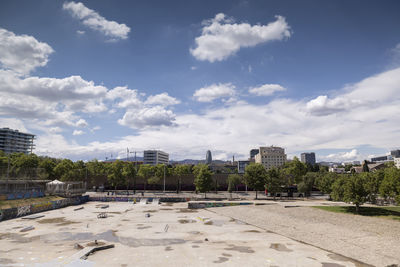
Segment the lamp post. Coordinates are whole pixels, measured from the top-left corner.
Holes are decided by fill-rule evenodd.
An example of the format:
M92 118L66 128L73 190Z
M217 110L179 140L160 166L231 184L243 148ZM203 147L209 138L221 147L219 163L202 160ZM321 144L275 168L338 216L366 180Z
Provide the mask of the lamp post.
M163 189L164 194L165 192L165 177L166 179L165 166L166 166L164 163L164 176Z

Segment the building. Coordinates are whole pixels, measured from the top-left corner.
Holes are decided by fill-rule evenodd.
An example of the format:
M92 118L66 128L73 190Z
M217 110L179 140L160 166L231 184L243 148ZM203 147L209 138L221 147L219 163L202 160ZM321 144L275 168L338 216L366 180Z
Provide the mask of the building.
M396 157L398 158L394 158L394 163L397 168L400 169L400 157Z
M267 170L273 167L278 167L283 165L286 163L287 157L283 148L272 146L268 147L261 147L259 148L259 152L255 157L255 162L257 163L261 163Z
M206 158L205 163L209 165L210 164L212 163L212 155L210 150L209 149L206 153Z
M146 164L152 165L163 164L168 164L169 162L169 154L159 150L145 150L144 152L143 159L143 163Z
M340 173L345 173L345 168L335 167L331 167L330 169L329 167L329 172Z
M250 152L250 159L253 159L254 160L256 155L259 154L259 149L251 149Z
M305 164L309 163L307 164L315 165L316 162L315 153L313 152L309 153L301 153L301 162L305 163Z
M24 154L32 153L34 146L33 141L35 137L36 136L32 134L19 132L18 130L14 130L7 128L0 128L0 150L1 150L6 153L10 153L19 152L26 153Z
M391 152L391 156L394 158L400 158L400 149L396 149L398 150L392 150Z
M384 156L380 156L372 158L371 157L371 162L376 162L374 163L380 162L384 162L393 161L393 157L391 155L388 155Z
M238 173L243 174L245 171L246 166L250 164L250 161L248 160L241 160L237 161L237 163Z

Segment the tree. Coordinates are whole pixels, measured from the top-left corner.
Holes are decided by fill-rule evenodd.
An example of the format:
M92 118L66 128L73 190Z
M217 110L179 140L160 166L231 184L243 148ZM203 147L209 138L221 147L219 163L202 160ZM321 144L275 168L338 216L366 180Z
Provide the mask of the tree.
M292 185L296 183L297 184L301 182L303 177L307 172L307 166L303 163L296 157L294 157L292 161L285 164L285 165L283 169L283 174L285 174L287 178L287 185Z
M154 171L152 166L148 164L144 164L142 165L141 165L138 172L138 176L142 177L145 181L144 190L146 190L146 185L148 181L153 175L153 171Z
M242 181L242 177L238 174L231 174L229 175L228 176L228 191L231 193L236 190L237 190L237 185L239 185Z
M331 187L331 196L334 201L344 201L344 195L346 184L348 179L347 179L348 177L344 175L340 175L340 176L336 178Z
M384 171L384 177L381 183L379 190L380 194L386 199L391 199L396 201L399 206L400 204L400 170L395 167L390 167L392 168L386 168Z
M356 212L359 213L359 207L367 201L368 197L368 192L365 187L365 182L366 182L363 176L359 175L352 175L347 181L345 184L343 199L345 202L350 203L350 202L356 205Z
M136 192L136 175L137 177L136 169L133 163L129 162L125 164L123 168L123 172L122 173L125 178L127 185L127 190L129 190L129 188L131 181L133 181L133 185L134 195Z
M264 190L264 187L266 183L266 177L267 173L263 165L258 163L252 163L248 165L247 165L245 169L245 172L244 177L247 185L252 188L256 191L256 199L258 199L258 195L257 192L261 190Z
M55 177L63 181L70 181L72 178L73 180L73 174L74 164L71 160L67 159L63 159L62 161L58 163L54 169L54 173Z
M198 191L202 193L205 193L205 199L206 197L206 193L211 190L213 185L212 174L207 165L203 164L199 164L195 166L193 171L195 175L195 178L194 183L196 187L196 191Z
M362 165L362 171L365 172L369 172L369 170L368 163L365 159Z
M123 174L123 162L119 160L115 160L109 167L108 172L108 179L111 184L114 188L116 190L118 185L119 186L126 184L125 177Z
M54 170L57 164L56 163L54 159L49 158L45 158L41 160L39 164L39 168L40 168L44 169L47 175L47 179L53 180L56 178Z
M312 172L307 172L303 177L303 181L298 184L298 191L303 193L305 197L306 196L310 196L310 194L314 185L314 184L318 177L318 173Z
M332 172L320 172L318 176L317 175L317 179L315 182L316 187L322 192L326 194L331 194L332 190L332 185L336 179L337 178L337 174Z
M191 173L191 166L189 165L183 164L179 164L174 167L173 170L174 175L178 177L177 182L177 192L178 194L181 190L181 183L182 176L186 175Z
M18 153L12 160L13 169L16 175L22 177L31 179L37 177L37 170L39 165L39 161L40 161L39 157L34 154L28 154Z
M103 180L107 179L107 168L106 164L108 164L110 163L100 162L96 159L95 159L86 163L87 170L88 174L89 180L93 185L98 184L99 179L100 180L105 181Z
M375 172L370 172L362 173L359 175L363 176L366 182L365 186L368 193L368 200L372 203L376 203L376 200L379 194L379 189L384 178L384 174L383 170L379 170Z
M277 193L281 191L281 187L283 184L282 177L280 173L279 169L274 167L267 171L265 183L267 184L265 186L268 192L272 195L274 200L275 200L276 194Z

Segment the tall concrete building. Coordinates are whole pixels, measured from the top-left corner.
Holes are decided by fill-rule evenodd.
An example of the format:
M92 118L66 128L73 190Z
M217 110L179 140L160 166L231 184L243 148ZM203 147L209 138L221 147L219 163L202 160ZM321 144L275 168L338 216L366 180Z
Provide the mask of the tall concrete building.
M210 150L209 149L206 153L206 158L205 163L209 165L210 164L212 163L212 155Z
M159 150L146 150L144 151L143 162L145 164L155 165L160 164L168 164L169 162L169 154Z
M251 149L250 152L250 159L254 159L257 154L259 153L259 149Z
M259 152L255 157L255 162L257 163L261 163L267 170L273 167L278 167L284 165L287 159L287 156L284 149L280 147L271 146L269 147L261 147L259 148Z
M10 153L19 152L26 153L24 154L32 153L34 146L33 141L35 137L36 136L32 134L19 132L18 130L14 130L7 128L0 128L0 150L1 150L6 153Z
M316 162L315 153L313 152L309 153L301 153L301 162L308 164L315 165Z
M391 152L391 156L394 158L400 158L400 149L396 149L398 150L392 150Z

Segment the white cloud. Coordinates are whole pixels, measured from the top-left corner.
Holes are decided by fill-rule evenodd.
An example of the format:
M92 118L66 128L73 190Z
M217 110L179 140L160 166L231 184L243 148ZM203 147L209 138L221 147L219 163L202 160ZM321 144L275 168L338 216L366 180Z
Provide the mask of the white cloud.
M2 127L9 128L14 130L18 130L21 132L28 132L24 124L20 119L12 118L1 118L0 116L0 128L4 128Z
M88 125L87 121L83 119L79 119L76 123L75 125L78 127L87 127Z
M149 96L145 102L145 104L150 105L158 105L165 106L176 105L180 103L181 102L177 99L168 95L168 93L162 93L160 94Z
M311 114L319 116L325 116L342 112L348 112L352 110L356 110L362 108L366 108L373 109L374 107L378 108L388 102L391 102L397 99L397 96L400 89L400 68L396 68L367 78L356 84L347 86L342 90L341 90L337 96L330 98L324 95L311 100L307 104L307 109Z
M196 100L200 102L211 102L217 99L221 98L228 99L235 96L236 92L235 90L235 86L230 83L226 83L222 84L221 83L217 84L213 84L209 86L201 88L195 91L194 95L193 95Z
M73 133L74 137L75 136L83 135L85 132L81 130L74 130Z
M138 95L138 91L130 89L126 86L122 87L116 87L113 89L107 92L106 98L112 100L117 100L116 102L116 106L120 108L136 108L141 106L142 105L142 101L140 99Z
M278 84L265 84L258 87L254 87L249 89L249 91L252 95L253 94L260 96L269 96L275 93L275 92L284 91L287 89Z
M78 35L84 35L85 33L85 31L79 30L76 31Z
M360 159L360 155L357 150L358 149L352 149L351 151L345 152L333 153L328 155L324 157L325 156L319 157L327 161L336 162L343 162Z
M167 110L160 106L156 106L154 107L145 108L138 110L128 110L125 114L122 119L118 120L119 124L133 128L141 129L146 127L150 127L157 126L155 127L164 126L172 126L176 116L171 110Z
M63 125L75 125L75 121L80 119L76 112L89 113L101 112L107 109L102 99L106 96L107 89L102 86L97 86L91 81L87 81L78 76L73 76L61 79L53 78L43 78L35 77L21 78L12 72L8 71L0 70L0 92L2 96L0 99L0 115L25 119L31 119L38 120L41 124L50 125L58 124Z
M329 149L335 149L342 152L332 154L329 158L346 161L362 160L365 155L359 153L358 148L368 144L381 149L391 150L398 139L400 120L399 108L400 104L400 95L396 92L400 92L400 83L397 82L400 76L400 67L366 79L352 86L348 86L336 92L334 99L357 95L359 100L363 103L374 103L370 105L362 104L330 115L320 116L309 111L306 100L275 99L263 105L257 105L241 102L235 102L230 105L218 106L212 109L205 110L203 114L191 114L187 113L175 115L160 107L150 111L127 112L120 123L124 125L141 127L139 131L132 135L127 136L108 142L93 142L83 146L60 140L61 146L54 147L54 143L46 150L55 149L54 154L63 153L67 155L86 155L90 158L96 155L103 158L105 152L116 151L123 151L135 144L137 150L142 150L151 147L158 147L170 153L171 158L181 159L188 158L204 158L205 152L211 148L220 155L235 156L235 158L247 158L249 149L262 145L277 145L286 148L286 152L290 154L294 151L303 151ZM142 127L150 124L161 125L161 127ZM377 96L371 88L379 88ZM46 152L45 143L40 143ZM317 154L317 158L325 158ZM165 127L171 124L175 127ZM59 136L53 139L58 140Z
M106 19L100 15L95 11L86 7L85 5L80 2L76 3L77 2L65 2L63 5L63 9L69 11L72 15L74 17L80 20L86 26L87 26L93 30L97 31L114 40L123 39L127 39L130 29L127 25L118 23L114 21L110 21Z
M31 36L25 35L15 35L14 33L0 27L0 62L2 67L13 71L19 74L26 75L28 74L36 68L44 66L47 64L49 55L53 53L54 51L49 45L43 42L40 42Z
M252 47L262 43L264 43L276 40L282 40L291 36L290 28L283 16L276 16L276 21L270 23L266 25L251 25L247 23L243 23L237 24L226 18L225 14L220 13L215 16L215 18L205 22L205 25L202 30L202 35L195 39L196 46L194 49L190 49L191 54L198 60L207 60L210 62L221 61L234 54L242 48L245 47Z

